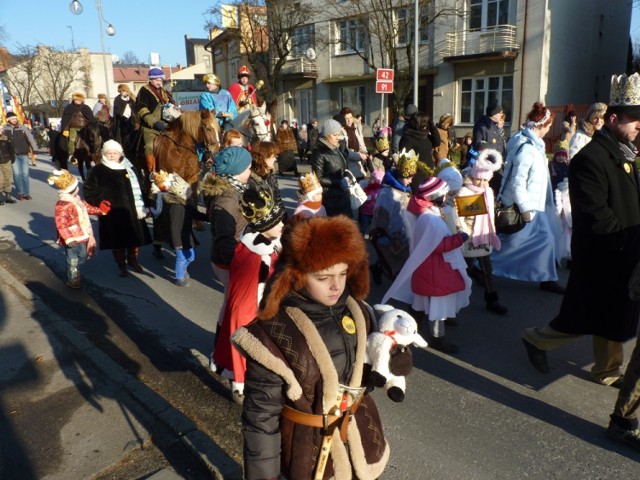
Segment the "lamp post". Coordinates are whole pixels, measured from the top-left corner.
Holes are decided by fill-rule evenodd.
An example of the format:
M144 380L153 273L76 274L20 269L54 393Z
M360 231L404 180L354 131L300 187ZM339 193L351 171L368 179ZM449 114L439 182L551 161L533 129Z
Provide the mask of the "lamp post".
M419 58L419 0L415 0L414 3L414 61L413 84L413 104L418 106L418 92L419 70L418 66Z
M68 25L67 28L69 28L71 33L71 43L72 51L75 51L75 44L74 40L73 27L70 25Z
M109 88L109 78L107 68L107 64L105 56L103 23L107 25L106 32L108 36L114 36L116 32L112 24L108 22L104 19L101 0L96 0L96 6L99 16L99 26L101 46L101 50L105 80L106 95L109 100L111 99ZM71 12L76 15L81 15L84 9L79 0L73 0L69 6Z

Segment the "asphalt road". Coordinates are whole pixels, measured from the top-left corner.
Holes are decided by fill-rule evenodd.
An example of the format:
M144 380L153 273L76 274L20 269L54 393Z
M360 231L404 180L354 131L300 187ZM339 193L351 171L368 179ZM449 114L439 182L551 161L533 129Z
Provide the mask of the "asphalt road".
M450 357L431 350L414 350L415 368L409 377L405 402L394 404L380 391L374 392L392 450L391 459L383 479L634 479L640 477L640 454L608 441L604 431L618 391L588 381L591 363L590 338L584 338L548 355L553 372L543 376L529 365L519 337L524 327L547 323L558 309L561 297L540 291L535 284L496 279L502 303L510 308L508 315L498 316L485 311L480 289L474 288L471 305L460 313L458 327L448 327L447 336L461 347L459 354ZM120 278L110 252L101 252L81 269L87 286L77 293L64 287L64 255L56 244L52 214L58 192L45 182L52 164L43 160L31 170L31 200L0 207L0 256L7 269L71 325L80 330L104 352L194 422L239 466L241 462L240 408L230 401L224 380L206 371L206 359L213 343L215 319L223 296L209 265L209 230L195 234L201 243L196 262L190 267L191 285L183 289L170 283L173 261L170 251L163 262L151 256L151 247L141 250L140 261L146 273ZM281 184L289 206L294 207L292 177L282 177ZM169 451L161 449L154 461L171 467L176 461ZM387 285L373 286L369 300L372 304L381 298ZM0 417L12 421L6 405L0 400ZM142 478L141 473L128 473L119 478ZM182 476L196 478L203 474L180 471ZM625 347L630 355L633 341ZM28 449L29 455L44 454ZM71 401L68 408L80 408ZM568 273L561 272L563 283Z

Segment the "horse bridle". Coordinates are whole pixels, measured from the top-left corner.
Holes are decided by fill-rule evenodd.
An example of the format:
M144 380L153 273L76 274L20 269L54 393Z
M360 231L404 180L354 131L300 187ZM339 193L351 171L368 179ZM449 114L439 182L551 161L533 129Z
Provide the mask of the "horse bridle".
M250 119L253 126L253 120L256 118L260 117L264 120L262 121L267 121L268 119L264 113L263 113L256 107L257 114L253 115L253 110ZM267 131L264 133L260 134L256 132L255 128L253 129L256 136L261 141L262 141L269 136L269 126L265 125L267 127Z

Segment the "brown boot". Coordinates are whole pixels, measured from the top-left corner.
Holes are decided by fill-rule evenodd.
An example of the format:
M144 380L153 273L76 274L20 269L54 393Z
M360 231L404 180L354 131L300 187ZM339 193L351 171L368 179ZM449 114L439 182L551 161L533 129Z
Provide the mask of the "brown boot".
M149 153L145 155L147 170L150 173L155 171L156 165L156 161L155 156L151 153Z
M143 273L143 269L138 262L137 258L139 251L139 247L134 247L132 248L128 248L127 253L127 261L128 265L132 267L136 273Z
M125 258L126 254L126 249L115 249L112 250L114 258L118 266L119 272L119 276L124 277L128 276L128 272Z

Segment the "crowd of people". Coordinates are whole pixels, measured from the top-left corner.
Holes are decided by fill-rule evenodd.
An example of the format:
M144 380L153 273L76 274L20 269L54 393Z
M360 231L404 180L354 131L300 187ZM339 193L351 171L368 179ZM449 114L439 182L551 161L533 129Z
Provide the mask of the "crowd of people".
M629 298L626 287L640 258L640 187L634 142L640 129L640 106L628 92L640 83L625 76L615 77L609 105L596 102L581 121L570 111L550 161L543 142L554 122L554 113L539 101L533 105L520 129L507 140L504 127L507 115L498 101L491 102L470 133L458 141L452 114L442 115L437 123L414 105L407 105L390 128L380 118L374 126L373 152L366 147L360 117L346 107L333 117L303 125L283 119L271 141L259 140L248 145L233 121L258 101L247 66L238 70L238 82L223 90L219 77L207 74L200 109L215 111L217 123L224 132L216 155L201 157L201 181L191 185L176 172L158 169L153 141L173 124L166 107L174 105L161 68L149 69L149 81L135 98L126 85L119 87L112 114L104 97L92 111L76 93L61 122L69 159L73 158L78 115L88 123L109 123L112 138L103 143L100 162L90 170L80 197L78 181L64 168L56 169L48 181L60 190L55 212L58 240L67 257L67 285L81 288L80 265L98 249L112 251L120 277L144 270L138 261L139 248L154 242L154 255L162 260L162 242L168 243L175 257L175 285L189 286L188 266L197 258L191 232L196 219L209 221L212 237L210 259L213 273L223 287L224 299L218 314L209 368L228 379L232 399L243 406L245 478L350 478L378 478L390 457L377 409L369 393L375 381L365 363L367 334L376 330L376 318L366 303L370 278L379 285L385 276L389 285L382 301L411 312L427 334L430 347L448 355L460 351L444 334L469 301L474 279L483 289L487 311L503 316L509 313L496 292L494 276L538 283L542 291L564 295L559 314L546 326L528 328L521 337L531 364L543 374L550 371L546 353L581 335L593 335L593 381L621 389L608 430L610 437L640 450L638 419L640 345L635 350L624 373L623 343L637 335L639 304ZM0 204L12 201L7 164L22 162L35 145L32 136L12 116L0 139ZM516 207L522 223L515 233L500 233L495 227L494 202ZM275 174L292 170L298 181L298 207L288 215ZM132 133L140 128L144 164L140 165L128 158ZM29 199L28 169L25 182L22 166L12 170L19 199ZM558 266L571 266L567 289L558 283ZM88 215L98 215L99 232L95 240ZM312 171L300 176L298 166L308 160ZM367 239L375 252L375 262L368 262ZM146 220L153 216L153 237Z

